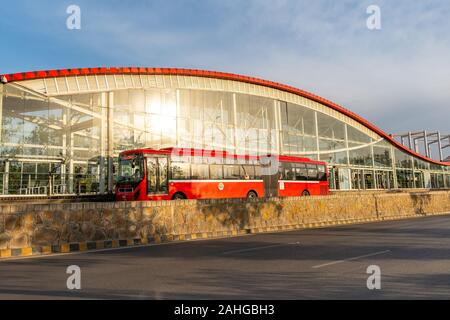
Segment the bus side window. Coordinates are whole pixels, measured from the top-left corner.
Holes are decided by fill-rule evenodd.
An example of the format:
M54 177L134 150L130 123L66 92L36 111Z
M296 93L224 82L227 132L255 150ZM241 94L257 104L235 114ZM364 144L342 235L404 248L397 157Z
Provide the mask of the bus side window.
M222 165L219 165L213 164L211 165L210 166L210 179L223 179L223 169Z
M243 179L248 180L253 179L255 178L255 174L254 167L250 165L241 165L240 168L240 174L242 178Z
M190 178L190 165L189 163L179 162L172 162L171 167L171 175L172 175L171 179L176 180L189 180Z
M285 163L283 164L284 170L284 179L287 180L291 180L291 181L295 180L295 168L292 167L292 164Z
M241 176L240 173L240 167L236 165L224 165L224 179L231 180L235 180L244 179L244 176Z
M301 181L303 181L308 180L308 176L307 169L305 164L297 164L295 169L296 171L296 180Z
M308 180L310 180L314 181L318 180L318 173L317 166L312 164L308 164L307 166L308 172Z
M318 180L321 181L327 181L326 173L326 169L324 165L318 165Z
M209 178L209 166L205 164L192 164L191 168L192 172L191 179L196 180L208 180Z

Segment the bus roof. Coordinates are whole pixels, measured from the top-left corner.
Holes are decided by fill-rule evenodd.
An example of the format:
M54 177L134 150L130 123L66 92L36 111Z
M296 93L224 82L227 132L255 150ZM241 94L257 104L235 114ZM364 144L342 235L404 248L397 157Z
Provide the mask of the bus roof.
M147 148L131 150L124 151L120 153L120 156L132 155L133 154L154 154L167 155L171 154L179 156L193 156L212 157L231 158L238 159L259 160L262 156L244 155L240 155L231 153L224 151L211 150L203 149L185 148L181 148L171 147L172 148L155 149ZM309 159L309 158L293 156L272 155L278 157L279 162L307 162L317 164L326 164L326 162ZM269 154L268 156L273 156Z

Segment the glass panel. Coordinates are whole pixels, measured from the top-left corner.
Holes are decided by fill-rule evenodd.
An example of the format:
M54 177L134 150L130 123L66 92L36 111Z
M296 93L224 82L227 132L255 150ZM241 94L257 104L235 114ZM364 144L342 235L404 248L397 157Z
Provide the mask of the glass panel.
M391 171L376 171L375 173L376 175L377 189L392 189L394 186L393 180L393 176Z
M357 148L359 149L354 149L349 151L349 160L350 164L356 165L367 166L373 166L372 161L371 148L372 147L368 146L367 147ZM358 145L353 144L349 144L349 147L354 147Z
M337 164L347 164L348 160L347 156L347 152L343 151L344 152L340 152L320 154L320 160L328 163Z
M334 140L326 139L321 138L320 140L319 138L319 147L320 151L337 150L345 149L346 147L345 141Z
M425 187L424 183L424 179L423 174L422 172L416 172L414 173L414 177L415 187L418 188L423 188Z
M370 171L364 170L364 177L365 189L373 189L375 188L375 184L374 175L373 171Z
M313 151L317 151L317 147L314 111L310 109L297 105L289 103L281 103L282 138L283 142L282 153L295 155L304 152Z
M375 145L373 146L374 158L374 163L376 167L392 167L392 163L391 148L382 146Z
M397 183L399 188L414 188L414 176L412 171L410 170L398 170L396 171L397 177Z
M364 143L369 143L371 142L371 138L365 134L353 127L349 125L347 127L347 133L349 142Z
M364 183L363 174L363 170L353 170L352 168L351 173L352 189L357 190L365 189L364 188Z
M325 137L330 138L334 140L345 140L345 124L339 120L336 119L322 113L318 112L317 114L318 122L318 129L319 137Z
M236 145L239 154L264 154L277 151L276 126L274 112L275 107L274 100L266 98L255 96L240 94L236 94L237 125L236 130Z
M411 156L397 149L395 149L395 159L396 167L399 168L412 168L412 160Z
M314 135L314 137L316 133L315 126L315 122L314 111L310 109L297 105L288 102L287 107L287 123L285 123L285 127L283 129L307 135Z
M202 149L209 149L230 151L234 151L234 127L233 96L231 93L195 90L180 90L180 104L178 110L178 114L179 146L186 147L192 147Z

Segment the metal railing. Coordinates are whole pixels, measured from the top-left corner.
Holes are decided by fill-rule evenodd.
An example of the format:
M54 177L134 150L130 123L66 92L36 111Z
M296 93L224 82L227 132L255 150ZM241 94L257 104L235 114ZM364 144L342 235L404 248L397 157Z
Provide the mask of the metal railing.
M3 173L2 185L0 188L0 194L7 195L58 195L81 194L96 194L100 192L100 183L98 175L78 174L50 174L25 174L11 173L8 175Z

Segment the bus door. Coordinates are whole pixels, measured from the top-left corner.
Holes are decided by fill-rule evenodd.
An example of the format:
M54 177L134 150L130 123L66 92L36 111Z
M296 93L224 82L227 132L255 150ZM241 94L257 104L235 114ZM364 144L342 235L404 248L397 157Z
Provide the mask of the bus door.
M168 194L168 158L164 156L165 157L146 157L147 173L147 194Z
M260 157L261 173L264 185L264 195L266 198L271 197L278 197L278 189L279 171L279 167L277 158L272 156Z

